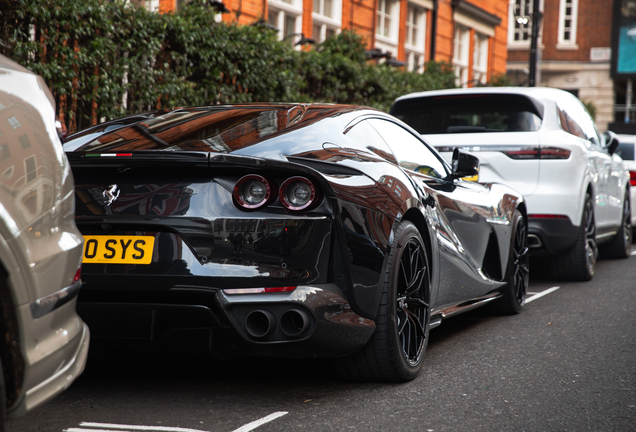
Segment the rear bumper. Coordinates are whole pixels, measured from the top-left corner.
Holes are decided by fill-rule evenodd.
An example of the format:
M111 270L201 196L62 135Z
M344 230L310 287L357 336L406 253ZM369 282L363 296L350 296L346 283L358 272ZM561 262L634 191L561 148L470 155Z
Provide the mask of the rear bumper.
M68 388L83 371L86 364L90 339L90 332L88 326L84 323L73 313L73 323L65 326L57 331L54 340L38 340L29 354L25 372L25 388L24 397L20 399L18 403L9 410L8 417L13 418L18 417L35 408ZM74 333L73 328L80 330L62 345L55 348L61 340ZM31 309L27 306L23 311L31 315ZM75 311L75 303L71 302L68 307Z
M564 253L571 249L575 245L579 227L573 225L569 218L556 219L540 218L536 218L530 217L528 221L528 232L529 236L530 250L533 255L556 255Z
M90 327L95 339L101 338L133 341L150 344L156 348L178 349L188 351L207 352L219 357L229 357L235 355L251 355L281 357L334 357L356 352L364 346L375 330L375 323L354 313L335 284L317 284L310 286L298 286L293 292L248 294L226 294L221 290L210 290L206 293L197 292L198 301L193 301L193 292L181 291L180 296L172 296L172 303L92 302L78 302L78 312ZM248 322L254 321L259 326L263 319L268 321L261 333L250 330Z

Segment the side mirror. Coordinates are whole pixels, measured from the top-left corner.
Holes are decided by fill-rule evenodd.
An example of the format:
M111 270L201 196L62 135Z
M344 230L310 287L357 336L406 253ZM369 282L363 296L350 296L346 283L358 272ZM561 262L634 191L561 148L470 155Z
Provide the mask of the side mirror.
M455 148L453 151L452 162L452 170L451 177L456 178L479 176L479 159L475 156L467 152Z
M610 131L606 131L602 133L602 134L605 140L605 148L609 153L610 155L614 154L617 149L619 145L619 141L617 136L614 132Z

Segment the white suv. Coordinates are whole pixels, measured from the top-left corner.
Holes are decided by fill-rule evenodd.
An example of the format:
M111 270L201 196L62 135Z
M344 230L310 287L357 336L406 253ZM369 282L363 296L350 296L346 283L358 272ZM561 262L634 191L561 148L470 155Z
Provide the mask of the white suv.
M629 177L620 157L614 154L619 142L611 131L599 134L592 119L581 102L569 92L548 88L500 87L444 90L415 93L403 96L396 100L390 112L411 126L449 160L455 146L474 152L480 159L479 183L506 183L525 196L528 211L529 230L529 244L534 255L554 256L548 261L554 278L564 280L589 280L593 277L598 248L604 257L629 258L632 240Z
M626 168L629 172L630 178L630 186L632 187L636 186L636 135L618 134L617 136L620 143L616 153L621 157ZM632 228L636 225L636 189L632 189L631 192Z
M15 417L33 409L68 387L85 368L89 343L89 329L76 313L77 295L82 284L80 279L83 239L74 222L74 180L56 130L54 99L42 79L0 54L0 335L0 430L4 430L5 417Z

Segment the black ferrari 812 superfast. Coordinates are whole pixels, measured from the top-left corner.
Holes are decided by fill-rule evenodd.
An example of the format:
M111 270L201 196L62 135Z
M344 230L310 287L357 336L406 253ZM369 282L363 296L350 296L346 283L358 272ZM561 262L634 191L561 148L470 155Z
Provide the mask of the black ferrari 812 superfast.
M339 370L353 380L398 382L413 379L420 370L430 331L448 317L487 304L507 315L521 311L528 283L527 225L524 198L504 184L481 184L464 178L478 176L479 160L469 153L456 149L451 166L407 125L382 111L350 105L266 103L212 106L154 111L104 123L69 137L64 147L72 166L76 187L76 222L85 239L82 281L77 310L91 329L92 337L147 341L158 347L177 345L203 349L216 356L332 357Z

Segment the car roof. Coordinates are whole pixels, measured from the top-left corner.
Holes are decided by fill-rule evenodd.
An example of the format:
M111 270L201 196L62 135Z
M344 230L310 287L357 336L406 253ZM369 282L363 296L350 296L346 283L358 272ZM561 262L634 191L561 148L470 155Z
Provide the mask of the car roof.
M540 101L554 100L560 95L569 93L563 90L545 87L474 87L472 88L463 88L439 90L416 92L404 95L396 99L396 102L404 100L425 97L460 95L481 94L494 94L492 95L509 94L522 95Z
M348 118L347 114L360 115L371 112L386 116L384 112L372 108L351 105L280 103L251 103L251 104L217 105L174 109L132 116L112 122L105 127L100 125L70 136L64 143L65 152L120 152L157 150L232 153L246 153L259 152L258 147L267 146L275 140L284 140L287 148L309 146L311 141L321 144L336 129L324 127L326 121L334 125ZM312 135L302 131L309 129L316 131ZM344 127L341 123L340 134Z

